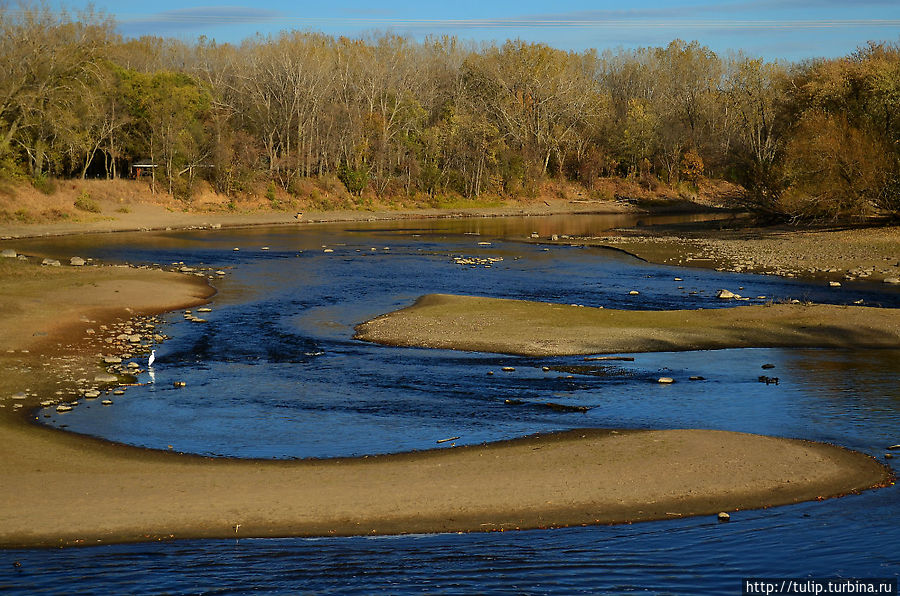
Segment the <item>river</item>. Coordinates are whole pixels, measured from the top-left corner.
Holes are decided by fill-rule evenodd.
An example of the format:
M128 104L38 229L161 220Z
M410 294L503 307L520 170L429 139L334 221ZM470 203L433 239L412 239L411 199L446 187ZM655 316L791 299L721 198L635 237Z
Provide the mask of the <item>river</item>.
M586 362L580 357L534 358L369 345L352 339L355 324L411 303L421 294L442 292L633 309L729 307L714 295L722 287L765 301L795 299L844 304L856 301L900 307L900 294L869 283L848 283L833 289L827 283L655 265L613 250L526 242L531 233L589 235L634 222L632 216L555 216L530 218L401 221L67 237L22 242L19 249L121 262L209 267L226 271L203 324L185 321L180 312L166 314L165 332L172 338L157 348L154 382L133 388L111 408L88 404L62 416L48 410L44 423L133 445L218 456L265 458L324 458L439 448L438 439L459 436L459 445L572 428L711 428L827 441L879 456L900 438L900 352L893 350L818 350L750 349L632 355L634 362ZM891 487L833 500L734 514L729 524L698 518L615 526L489 534L303 539L202 541L0 552L0 590L16 593L486 593L739 593L743 577L896 577L900 571L900 490ZM652 382L661 375L681 378L699 374L706 381L663 386ZM553 411L539 405L548 402L590 407L586 413ZM758 382L762 364L773 364L778 386ZM493 259L489 267L460 265L455 257ZM644 218L644 225L674 220Z

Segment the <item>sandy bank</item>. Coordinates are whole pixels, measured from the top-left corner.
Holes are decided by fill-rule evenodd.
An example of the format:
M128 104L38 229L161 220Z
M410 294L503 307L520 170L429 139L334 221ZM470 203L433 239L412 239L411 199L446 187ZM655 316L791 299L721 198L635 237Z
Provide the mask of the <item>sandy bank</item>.
M745 347L826 347L893 348L900 346L900 310L852 306L785 304L759 305L722 309L658 311L633 311L583 307L515 300L434 294L422 297L413 306L382 316L358 326L355 338L389 345L426 347L540 356L604 353L699 350Z
M476 218L518 216L538 216L560 214L611 214L635 212L636 208L631 205L614 201L587 200L577 201L550 199L524 202L511 201L497 206L444 209L432 208L387 210L303 210L299 221L295 216L297 212L269 211L264 210L238 213L224 211L192 212L172 209L166 205L150 203L136 203L131 205L127 213L117 212L111 204L106 206L102 215L84 215L81 219L39 223L0 222L0 239L5 239L95 233L176 229L200 229L312 223L379 221L413 219L452 218Z
M6 298L0 320L5 351L0 352L2 405L11 406L10 393L30 389L18 408L0 409L0 546L50 546L197 537L290 536L452 531L481 531L661 519L782 504L842 494L891 482L889 472L872 458L834 446L751 435L705 430L643 431L578 431L482 446L448 447L436 451L357 459L290 462L219 460L116 445L31 424L30 408L56 388L61 351L98 368L96 349L81 333L124 316L202 302L211 289L193 276L126 268L45 268L12 261L0 273L0 292Z

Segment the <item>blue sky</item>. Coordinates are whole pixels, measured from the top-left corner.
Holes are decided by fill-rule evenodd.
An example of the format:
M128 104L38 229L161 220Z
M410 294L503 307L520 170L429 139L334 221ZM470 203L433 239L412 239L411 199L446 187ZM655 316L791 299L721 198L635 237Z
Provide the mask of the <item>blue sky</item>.
M545 43L563 49L575 50L662 45L674 39L697 40L718 52L741 49L750 55L793 60L844 55L870 40L900 41L900 0L703 0L672 2L637 0L628 2L561 0L553 4L531 0L504 1L452 0L431 3L406 0L378 3L355 0L316 1L262 0L255 2L237 0L231 5L221 1L161 0L151 2L96 0L91 4L118 20L121 34L132 37L149 34L193 40L202 34L219 42L236 42L256 34L273 34L285 29L310 29L336 35L356 36L376 31L389 31L421 38L428 34L450 34L466 40L497 41L514 38ZM72 0L54 3L76 11L88 4L89 0Z

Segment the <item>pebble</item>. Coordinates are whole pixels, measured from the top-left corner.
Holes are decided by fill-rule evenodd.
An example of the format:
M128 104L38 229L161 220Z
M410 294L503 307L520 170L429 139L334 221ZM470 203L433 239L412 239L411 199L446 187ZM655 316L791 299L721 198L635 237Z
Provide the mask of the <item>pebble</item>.
M177 388L184 387L186 386L186 382L182 381L175 381L173 384L173 386Z
M84 266L86 262L83 258L75 256L74 256L70 258L70 265L73 266Z
M11 249L3 249L0 253L0 257L7 258L15 258L17 257L17 253L15 250Z
M691 381L699 381L706 380L705 377L701 376L690 376L689 379Z
M660 377L657 381L658 383L663 384L670 384L675 382L673 378L669 377Z
M717 294L716 297L720 299L731 299L740 298L740 296L726 289L720 289Z
M56 411L60 413L70 412L73 408L70 406L65 404L61 404L56 407Z
M507 366L508 367L502 367L501 371L510 372L515 371L515 369L516 368Z
M717 518L719 522L726 522L730 521L730 515L725 512L721 512L717 514Z
M106 400L102 400L101 404L105 406L113 405L113 401L108 399L104 399Z
M640 293L639 291L633 290L629 292L629 295L639 295Z
M86 391L84 394L84 398L87 399L95 399L99 397L100 396L100 392L95 390L89 390L91 391Z
M762 369L771 369L775 368L775 365L770 363L766 363L761 366Z

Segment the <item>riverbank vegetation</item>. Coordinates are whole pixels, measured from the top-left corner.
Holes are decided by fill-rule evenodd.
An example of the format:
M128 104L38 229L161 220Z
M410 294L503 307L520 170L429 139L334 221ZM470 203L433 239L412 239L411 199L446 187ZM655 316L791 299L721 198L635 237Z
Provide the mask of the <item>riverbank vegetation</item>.
M0 181L7 190L26 182L49 194L58 179L145 177L157 188L189 203L203 184L235 200L254 194L265 197L274 210L291 204L283 198L298 197L318 209L358 207L374 200L412 198L428 204L482 197L536 197L549 181L577 185L588 199L614 199L622 187L662 196L691 196L709 177L741 186L728 200L780 218L825 219L900 213L900 43L872 43L845 57L792 64L737 54L721 56L696 42L674 41L667 46L632 50L569 52L518 40L475 46L444 36L419 43L389 33L364 39L336 38L313 32L290 31L233 45L202 38L193 43L153 37L125 40L115 33L115 22L95 13L72 14L27 7L0 11Z

